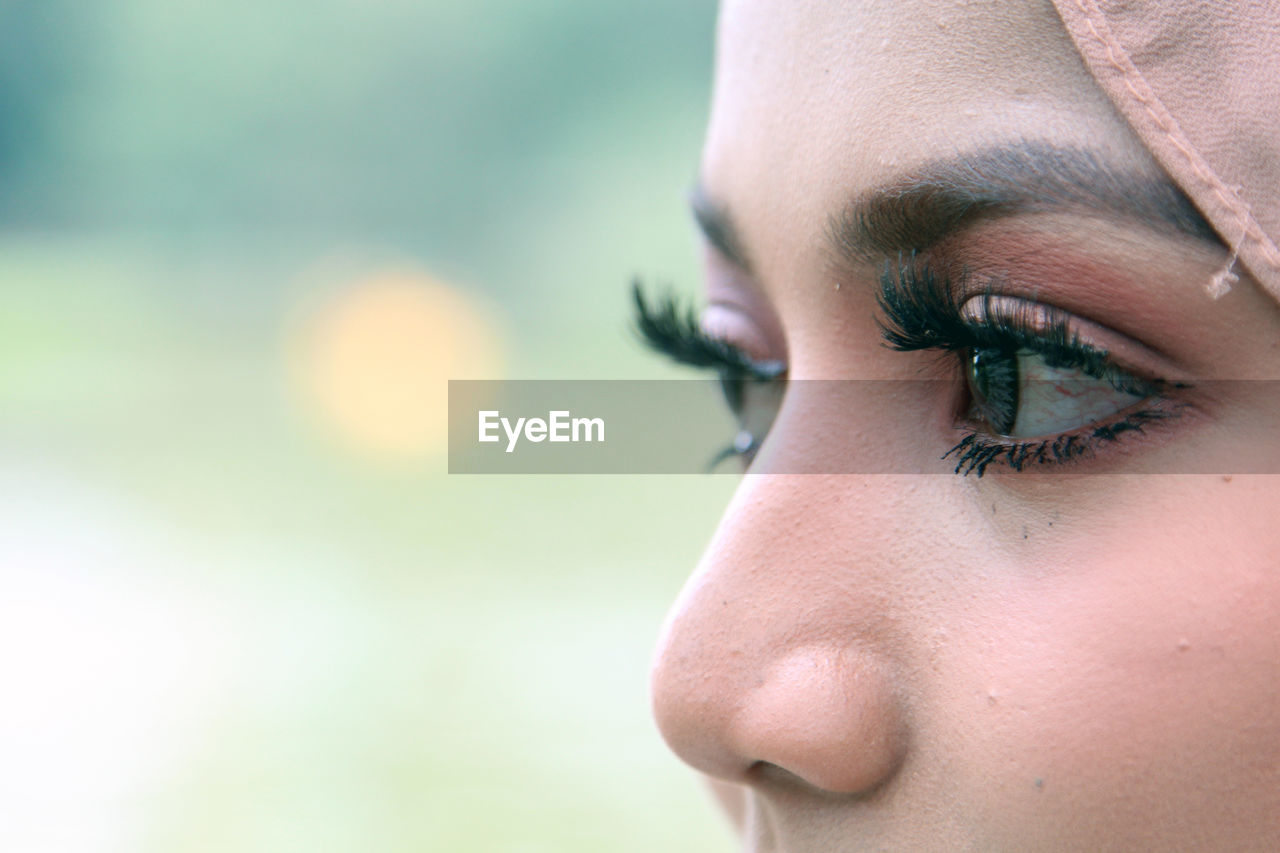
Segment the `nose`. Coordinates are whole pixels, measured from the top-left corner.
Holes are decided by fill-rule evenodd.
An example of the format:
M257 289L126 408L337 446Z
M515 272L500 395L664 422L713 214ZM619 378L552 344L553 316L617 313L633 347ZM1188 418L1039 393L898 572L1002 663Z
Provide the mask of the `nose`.
M890 651L892 645L880 569L864 562L846 537L834 536L820 506L833 506L846 520L849 507L821 500L817 477L769 475L745 478L703 560L669 614L655 657L651 685L654 714L665 741L686 763L711 776L743 784L763 785L794 777L811 787L831 794L864 795L884 785L902 764L908 739L903 705Z

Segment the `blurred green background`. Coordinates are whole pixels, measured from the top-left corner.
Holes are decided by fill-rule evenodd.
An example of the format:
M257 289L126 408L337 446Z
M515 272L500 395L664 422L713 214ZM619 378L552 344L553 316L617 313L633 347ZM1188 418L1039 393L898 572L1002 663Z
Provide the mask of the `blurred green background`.
M627 333L626 284L635 273L693 290L698 269L682 196L694 174L709 85L714 8L711 2L352 0L9 0L0 4L0 560L5 580L0 606L0 849L7 851L719 851L734 844L697 782L663 747L647 715L646 662L659 624L733 488L732 477L448 477L440 427L447 378L628 378L678 375L645 356Z

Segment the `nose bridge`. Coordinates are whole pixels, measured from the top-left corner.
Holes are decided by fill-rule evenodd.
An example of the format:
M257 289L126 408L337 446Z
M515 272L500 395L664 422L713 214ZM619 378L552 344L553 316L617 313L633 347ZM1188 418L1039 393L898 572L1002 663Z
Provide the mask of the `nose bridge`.
M849 532L832 526L858 509L841 502L859 487L858 478L766 475L746 477L701 563L668 617L655 659L652 681L654 712L665 740L683 759L706 774L748 784L757 778L777 778L776 767L824 791L852 794L870 791L888 779L903 758L907 733L892 659L888 577L877 559L850 546Z

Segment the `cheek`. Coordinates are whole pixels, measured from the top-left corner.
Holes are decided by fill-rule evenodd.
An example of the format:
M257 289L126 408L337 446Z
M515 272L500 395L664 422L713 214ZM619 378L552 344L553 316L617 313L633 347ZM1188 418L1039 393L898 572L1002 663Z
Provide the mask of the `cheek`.
M999 594L980 598L956 624L964 626L950 644L952 658L934 663L955 675L933 706L945 717L929 728L940 736L934 748L952 753L952 772L981 796L970 804L1001 842L1001 830L1038 824L1053 832L1096 833L1099 850L1127 837L1136 845L1155 834L1185 845L1183 833L1215 827L1275 825L1280 812L1280 541L1272 523L1277 500L1265 478L1234 493L1216 478L1186 478L1178 491L1165 500L1134 501L1122 510L1124 520L1091 534L1081 527L1038 555L1039 565L1018 565L996 575L1003 580ZM1221 836L1203 839L1220 846Z

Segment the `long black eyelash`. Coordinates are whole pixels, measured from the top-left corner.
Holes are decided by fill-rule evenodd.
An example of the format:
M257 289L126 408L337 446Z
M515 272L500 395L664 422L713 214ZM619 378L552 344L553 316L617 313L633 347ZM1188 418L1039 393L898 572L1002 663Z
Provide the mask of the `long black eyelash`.
M990 465L1002 463L1018 472L1032 465L1066 462L1091 454L1095 442L1116 442L1122 434L1132 432L1143 433L1146 425L1175 415L1176 411L1153 408L1132 412L1122 420L1094 427L1089 433L1067 435L1046 439L1008 444L988 439L976 433L971 433L944 454L942 459L955 458L955 473L965 475L973 473L980 479Z
M881 274L877 302L883 316L878 318L885 344L898 351L940 350L949 352L967 348L971 332L963 320L954 289L925 264L911 260L901 260L897 266L886 264Z
M674 294L667 291L650 304L639 279L632 282L634 312L633 325L641 340L650 348L667 356L678 363L698 368L715 369L728 376L766 381L776 379L785 372L785 364L777 361L762 361L751 358L729 342L708 335L700 326L695 310L690 306L683 306Z

